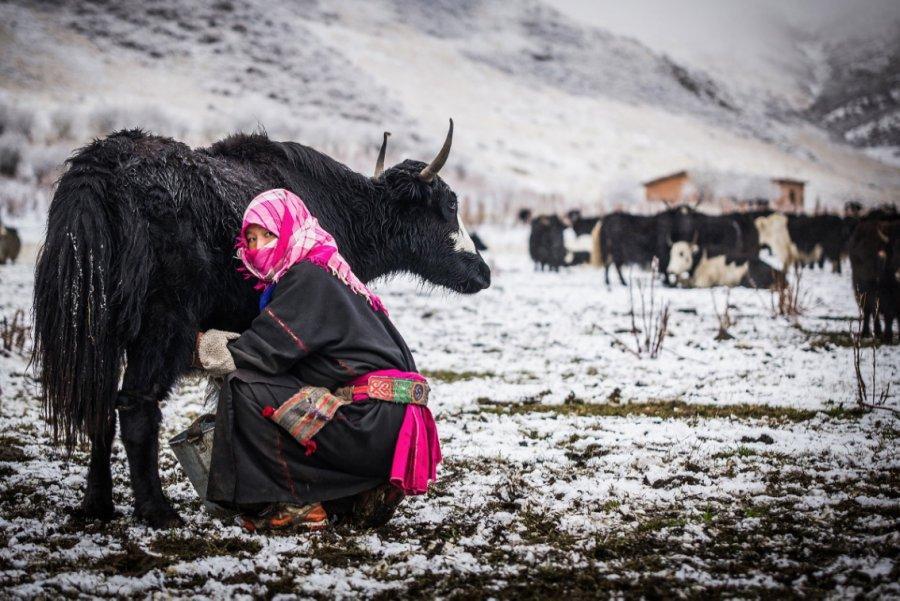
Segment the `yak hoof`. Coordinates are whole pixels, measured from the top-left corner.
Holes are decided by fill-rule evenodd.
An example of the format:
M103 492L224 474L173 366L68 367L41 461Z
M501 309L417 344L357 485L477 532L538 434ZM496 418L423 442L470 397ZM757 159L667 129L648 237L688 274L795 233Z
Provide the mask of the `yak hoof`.
M117 517L118 513L110 499L89 498L85 498L81 505L74 509L71 514L76 520L88 522L89 521L100 521L105 522L110 521Z
M185 523L167 501L153 501L146 503L135 509L135 517L152 528L157 529L166 529L181 526Z

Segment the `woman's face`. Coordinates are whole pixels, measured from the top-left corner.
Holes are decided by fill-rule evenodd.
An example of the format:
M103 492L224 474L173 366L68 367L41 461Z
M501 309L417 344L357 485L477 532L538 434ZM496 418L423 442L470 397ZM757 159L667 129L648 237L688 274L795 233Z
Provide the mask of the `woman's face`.
M271 241L278 238L277 236L268 230L256 224L252 224L245 230L246 241L248 248L254 250L267 244Z

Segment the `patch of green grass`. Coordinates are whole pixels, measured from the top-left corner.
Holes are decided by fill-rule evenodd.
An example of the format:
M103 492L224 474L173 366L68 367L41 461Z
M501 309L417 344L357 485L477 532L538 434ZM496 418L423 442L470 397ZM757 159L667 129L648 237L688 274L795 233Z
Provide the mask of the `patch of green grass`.
M552 413L562 415L602 417L626 417L635 416L656 417L665 419L680 418L685 419L702 418L770 419L779 421L798 422L812 420L820 413L816 411L791 408L749 404L729 405L691 404L676 400L659 400L636 403L621 404L572 402L560 405L546 405L538 403L504 404L480 404L480 411L488 413L512 415L539 413ZM839 419L846 419L858 416L858 412L847 410L836 412L830 410L826 415Z
M854 346L854 341L850 330L812 330L805 328L799 324L794 324L794 327L805 335L809 337L810 349L827 349L831 346L850 348ZM860 347L866 348L880 345L879 341L872 338L860 340Z
M150 548L154 553L185 560L190 560L200 557L257 554L262 548L261 544L255 540L245 538L231 537L226 538L203 536L182 536L167 533L158 537L150 544Z
M836 419L850 419L857 418L867 413L867 409L858 406L846 407L841 405L829 409L822 412L827 416Z
M152 570L165 568L173 563L173 559L150 554L145 551L133 541L126 541L122 547L122 551L96 560L93 568L109 575L140 577Z
M649 532L655 532L665 529L682 528L688 523L687 519L680 517L661 517L659 518L652 518L641 523L636 527L636 532L640 533Z
M420 373L430 380L439 380L448 383L478 379L495 378L496 374L492 372L462 371L443 370L422 370Z
M577 539L572 535L559 529L559 517L548 513L540 513L525 509L519 516L521 525L520 533L524 541L530 544L546 544L561 550L571 549L576 545Z
M719 459L734 457L740 457L744 458L757 455L757 452L752 448L742 445L740 445L733 449L717 453L712 457Z
M366 563L373 563L379 557L370 551L359 546L354 540L347 538L339 538L330 536L331 533L326 532L321 535L311 538L310 554L330 567L339 568L346 568L352 565L356 566Z
M764 506L748 506L744 508L744 516L748 518L761 518L769 514L769 509Z
M600 507L600 511L608 513L616 510L621 506L621 502L615 499L609 499L603 503Z
M29 458L18 444L17 440L9 436L2 436L0 439L0 462L6 462L17 463L27 461Z

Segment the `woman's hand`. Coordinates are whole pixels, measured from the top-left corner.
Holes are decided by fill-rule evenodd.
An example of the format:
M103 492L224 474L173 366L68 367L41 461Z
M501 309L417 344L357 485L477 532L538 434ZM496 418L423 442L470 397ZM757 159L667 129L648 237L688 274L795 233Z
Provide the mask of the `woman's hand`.
M228 342L239 337L238 333L212 329L198 334L196 350L198 365L214 377L223 377L236 369L232 355L227 346Z

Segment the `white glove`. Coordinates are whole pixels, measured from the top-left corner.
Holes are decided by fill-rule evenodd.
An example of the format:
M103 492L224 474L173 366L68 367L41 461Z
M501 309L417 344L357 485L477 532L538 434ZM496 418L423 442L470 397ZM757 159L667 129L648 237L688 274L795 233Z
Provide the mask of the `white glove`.
M212 329L198 335L197 352L198 361L201 367L214 377L222 377L237 369L232 356L226 344L231 340L238 338L241 334Z

